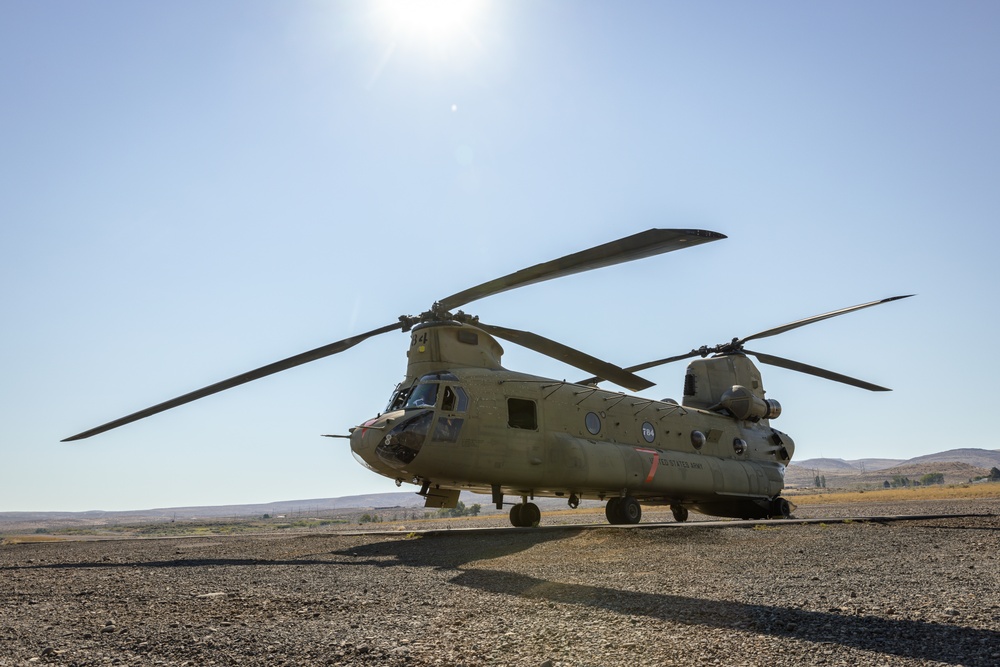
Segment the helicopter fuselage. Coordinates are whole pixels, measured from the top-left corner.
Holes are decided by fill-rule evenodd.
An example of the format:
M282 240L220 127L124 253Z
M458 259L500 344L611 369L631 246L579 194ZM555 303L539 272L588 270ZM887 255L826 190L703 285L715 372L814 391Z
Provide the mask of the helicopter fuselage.
M772 514L771 502L784 489L783 474L794 447L790 437L771 428L767 420L742 420L727 414L603 389L506 370L499 364L502 349L494 338L470 325L451 322L419 325L412 332L407 376L396 390L385 412L352 430L351 450L372 470L398 482L419 484L429 506L454 506L462 489L491 494L499 507L505 494L522 498L565 497L571 501L631 497L644 502L690 507L711 515L756 518Z

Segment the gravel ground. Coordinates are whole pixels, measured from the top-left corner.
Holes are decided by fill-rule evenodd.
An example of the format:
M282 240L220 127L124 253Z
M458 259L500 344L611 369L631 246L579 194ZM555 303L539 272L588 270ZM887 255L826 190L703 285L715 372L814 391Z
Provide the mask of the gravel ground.
M619 665L999 665L1000 658L1000 500L807 508L799 516L857 516L974 512L991 516L880 522L861 521L778 525L735 522L640 529L559 527L554 528L355 535L339 533L15 544L0 547L0 665L381 665L415 667L430 665L604 666Z

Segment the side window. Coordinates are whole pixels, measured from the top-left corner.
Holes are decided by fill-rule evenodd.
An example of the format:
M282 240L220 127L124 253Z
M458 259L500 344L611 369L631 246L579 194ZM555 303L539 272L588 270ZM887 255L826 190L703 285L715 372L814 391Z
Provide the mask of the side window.
M460 430L463 424L464 420L459 418L444 417L440 417L436 425L432 440L440 442L457 442Z
M467 410L468 406L468 397L465 391L460 387L451 387L449 386L444 388L444 396L442 402L442 410L447 411L452 411L463 412Z
M532 430L537 430L537 420L536 405L534 401L524 399L508 398L508 425L512 428L516 428Z

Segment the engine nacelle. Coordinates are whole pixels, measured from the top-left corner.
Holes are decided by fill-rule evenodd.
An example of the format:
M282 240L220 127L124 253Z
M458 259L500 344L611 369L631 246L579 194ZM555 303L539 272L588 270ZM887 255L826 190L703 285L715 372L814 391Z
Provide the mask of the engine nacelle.
M749 389L740 385L735 385L724 393L717 407L726 409L737 419L756 422L762 419L774 419L781 415L781 407L777 400L769 399L764 399L757 396Z

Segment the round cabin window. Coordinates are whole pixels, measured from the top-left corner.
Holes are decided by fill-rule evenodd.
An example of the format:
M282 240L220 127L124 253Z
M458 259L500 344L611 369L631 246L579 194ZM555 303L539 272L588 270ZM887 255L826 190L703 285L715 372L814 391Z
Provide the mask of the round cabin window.
M595 412L589 412L586 416L585 421L586 427L589 432L594 435L598 434L601 429L601 419Z
M706 441L706 437L704 433L696 430L691 432L691 442L693 446L696 450L700 450L704 445Z

